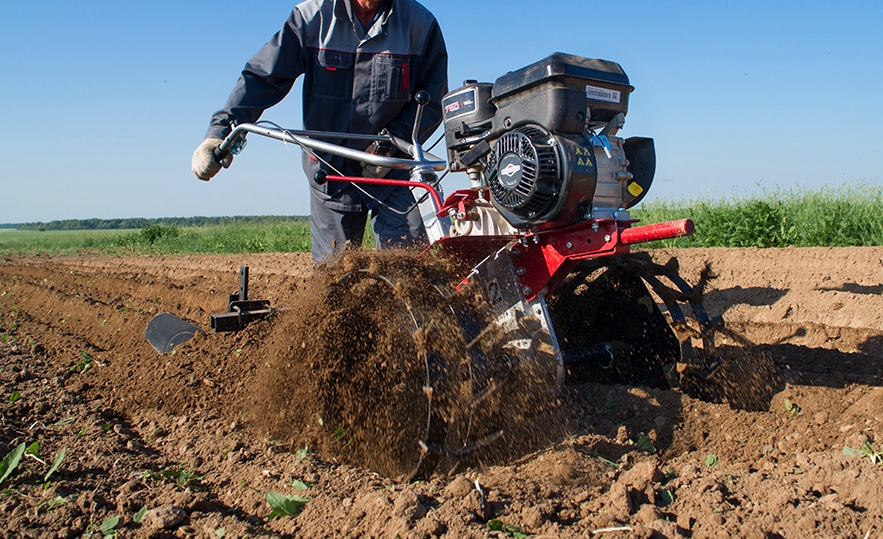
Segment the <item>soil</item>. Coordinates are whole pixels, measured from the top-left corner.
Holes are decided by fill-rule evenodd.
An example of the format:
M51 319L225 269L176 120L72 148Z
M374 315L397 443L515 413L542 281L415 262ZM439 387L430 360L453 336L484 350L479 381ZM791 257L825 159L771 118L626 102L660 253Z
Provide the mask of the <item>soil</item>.
M382 330L384 319L408 316L402 301L390 303L371 283L355 285L361 304L381 313L353 328L348 321L355 308L328 307L325 276L317 276L306 254L169 257L15 257L0 262L0 457L21 445L39 442L0 485L0 537L524 537L883 537L883 431L883 248L653 250L649 252L660 265L676 256L682 276L695 284L708 263L714 277L705 285L704 304L710 315L726 320L717 344L728 361L715 376L717 403L682 390L585 382L566 385L555 408L518 433L521 444L506 435L490 444L518 446L517 450L482 453L420 481L408 482L395 467L398 438L409 438L425 401L415 408L387 415L391 433L358 439L349 432L384 410L385 395L365 394L373 373L354 365L350 356L335 348L334 329L371 345L366 357L386 356L399 378L376 375L389 388L407 382L412 365L396 362L423 346ZM239 264L250 265L250 297L289 307L236 333L210 333L208 315L225 311L229 294L237 292ZM158 354L143 337L149 320L158 313L171 313L208 330L168 354ZM300 497L293 516L272 517L267 492Z

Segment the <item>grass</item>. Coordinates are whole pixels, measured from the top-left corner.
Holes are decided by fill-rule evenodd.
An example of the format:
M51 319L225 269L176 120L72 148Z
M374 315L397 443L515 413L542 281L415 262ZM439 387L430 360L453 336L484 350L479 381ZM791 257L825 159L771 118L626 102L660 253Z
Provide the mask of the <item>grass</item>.
M646 247L742 247L883 246L883 186L857 183L846 187L811 190L798 188L765 192L758 196L714 200L700 199L673 201L656 199L632 209L632 216L646 224L688 218L696 223L696 233L690 237L648 243ZM232 254L259 252L307 252L311 249L309 222L304 219L275 223L238 223L222 225L183 227L154 225L138 230L98 230L44 231L0 229L0 256L14 254L178 254L199 253ZM365 246L371 246L374 238L366 227Z
M62 255L95 253L116 255L135 254L176 254L199 253L234 254L250 252L305 252L310 250L310 233L308 221L269 224L237 224L179 228L154 225L140 230L23 231L13 230L0 231L0 255L19 254L49 254Z
M4 229L0 229L0 254L74 254L87 250L107 251L109 246L116 240L127 235L138 234L138 230L77 230L47 231Z
M692 218L696 225L696 232L692 237L656 242L648 246L681 247L749 247L876 246L883 245L883 186L859 184L837 188L825 187L814 191L802 189L775 190L752 197L737 197L714 201L699 199L674 202L663 200L640 204L632 213L632 217L651 223L687 218Z

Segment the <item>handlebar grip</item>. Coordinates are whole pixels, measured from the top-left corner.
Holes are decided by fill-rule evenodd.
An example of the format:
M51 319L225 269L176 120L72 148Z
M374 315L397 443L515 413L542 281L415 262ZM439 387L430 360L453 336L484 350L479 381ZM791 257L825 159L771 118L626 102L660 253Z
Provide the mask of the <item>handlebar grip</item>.
M227 157L231 154L230 149L224 150L220 150L220 146L213 149L213 156L216 161L220 163Z

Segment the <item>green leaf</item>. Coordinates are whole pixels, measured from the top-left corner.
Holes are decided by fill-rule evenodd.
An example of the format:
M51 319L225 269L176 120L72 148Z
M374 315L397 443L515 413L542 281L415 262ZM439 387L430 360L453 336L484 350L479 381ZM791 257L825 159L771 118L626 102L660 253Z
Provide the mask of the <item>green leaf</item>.
M32 455L39 458L40 443L39 441L35 441L27 447L24 453L25 456Z
M675 497L673 493L667 489L663 489L660 493L660 498L666 507L674 503Z
M212 536L219 538L224 538L226 534L226 528L224 527L220 527L222 528L218 528L213 532Z
M718 459L716 455L712 454L708 454L705 459L705 465L709 467L714 467L718 464Z
M14 391L9 397L9 402L14 403L18 400L20 399L21 393L18 391Z
M100 526L100 531L104 534L108 534L114 530L119 525L120 521L120 517L116 516L106 518Z
M489 530L492 531L502 531L503 529L503 522L497 519L493 519L489 521L488 521L487 525Z
M146 505L141 507L141 508L138 512L137 511L133 517L133 521L136 523L140 523L143 519L146 512Z
M266 492L265 497L271 509L270 519L286 516L296 517L302 509L303 505L310 501L310 499L298 496L294 496L273 492Z
M853 457L858 456L859 453L854 449L853 448L848 446L844 446L842 450L842 454L848 457Z
M642 435L636 443L636 448L638 451L653 455L658 451L653 444L652 440L646 435Z
M47 510L51 510L64 505L72 501L67 498L60 496L55 497L46 502Z
M9 477L21 461L21 457L25 454L25 449L26 445L23 441L18 447L7 453L2 462L0 462L0 486Z
M521 528L514 524L509 523L511 524L504 524L502 531L508 535L512 536L517 533L520 533L520 529Z
M48 482L51 475L58 470L64 459L66 455L66 447L57 454L52 465L49 470L44 477L44 482Z
M307 490L310 488L308 484L302 481L298 480L292 480L287 484L291 487L296 490L303 491Z

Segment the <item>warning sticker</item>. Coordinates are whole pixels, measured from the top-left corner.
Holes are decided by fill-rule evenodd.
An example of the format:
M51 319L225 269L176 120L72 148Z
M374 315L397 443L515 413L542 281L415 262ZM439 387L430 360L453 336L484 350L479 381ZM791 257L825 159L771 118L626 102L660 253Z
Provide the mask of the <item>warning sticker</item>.
M587 98L602 101L614 103L620 103L621 92L619 91L603 88L587 85L586 88L586 94Z

